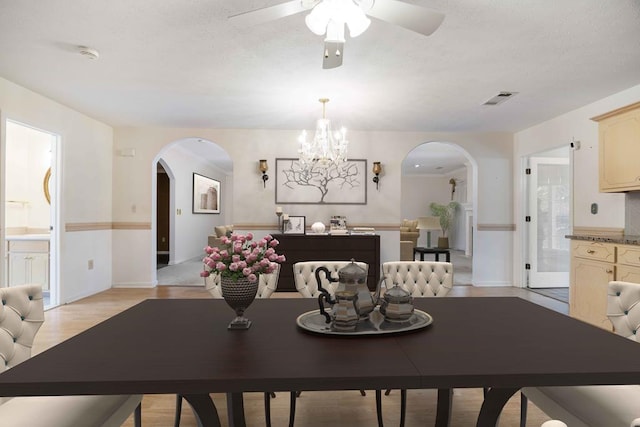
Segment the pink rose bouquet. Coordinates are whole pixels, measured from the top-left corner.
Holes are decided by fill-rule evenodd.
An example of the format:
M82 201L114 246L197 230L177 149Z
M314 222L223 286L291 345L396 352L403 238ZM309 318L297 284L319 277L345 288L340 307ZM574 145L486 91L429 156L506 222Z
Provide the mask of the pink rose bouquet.
M222 277L231 278L235 281L245 276L251 283L257 281L259 274L273 273L277 263L285 262L285 256L276 254L275 247L279 244L278 240L268 235L258 241L254 241L252 232L245 235L233 234L229 237L222 237L222 247L205 247L206 256L203 260L204 269L200 277L208 277L212 274L218 274Z

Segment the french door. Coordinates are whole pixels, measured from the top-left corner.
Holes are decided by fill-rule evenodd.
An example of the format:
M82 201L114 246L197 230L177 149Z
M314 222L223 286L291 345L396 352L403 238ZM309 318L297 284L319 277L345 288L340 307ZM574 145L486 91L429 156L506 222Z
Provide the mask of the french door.
M571 212L571 174L568 153L566 157L530 157L529 162L530 172L528 190L528 203L529 207L527 215L530 219L528 230L528 263L530 267L528 277L528 288L569 287L570 251L570 241L565 236L571 232L570 216Z

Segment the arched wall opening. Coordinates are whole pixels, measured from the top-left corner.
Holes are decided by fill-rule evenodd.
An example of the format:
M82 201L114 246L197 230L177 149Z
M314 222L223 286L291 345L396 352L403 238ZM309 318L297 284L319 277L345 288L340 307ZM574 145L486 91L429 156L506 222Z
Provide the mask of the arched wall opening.
M457 284L473 284L474 246L476 241L477 221L478 166L476 160L463 148L457 144L444 141L429 141L418 145L406 155L402 163L401 216L408 219L432 215L429 206L431 202L446 204L453 200L459 203L450 235L450 248L464 256L464 263L469 265L469 271L465 270L457 279L454 272L454 279ZM427 232L421 232L417 246L427 246ZM431 246L435 246L440 230L431 234Z
M219 145L214 142L200 138L192 137L173 141L162 148L154 158L151 165L152 178L151 229L152 237L151 242L152 282L154 286L158 284L157 268L158 264L158 164L164 170L169 178L168 213L169 264L177 264L202 257L203 251L209 234L213 233L214 227L231 222L232 214L232 200L231 195L233 191L232 172L232 160L228 153ZM194 207L194 175L207 178L218 182L220 189L220 209L214 213L204 213Z

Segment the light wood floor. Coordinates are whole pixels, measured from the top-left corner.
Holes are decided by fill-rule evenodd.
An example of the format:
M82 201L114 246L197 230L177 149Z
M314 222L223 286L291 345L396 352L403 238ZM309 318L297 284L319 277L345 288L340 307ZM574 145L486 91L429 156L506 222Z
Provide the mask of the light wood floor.
M50 310L45 313L45 322L37 336L34 346L34 354L43 351L148 298L209 298L208 293L201 287L182 287L160 286L153 289L112 289L94 296ZM296 427L345 426L376 426L374 391L368 392L366 397L362 397L358 391L341 391L337 392L304 392L298 400L296 418ZM563 313L567 313L567 305L543 296L518 288L481 288L469 286L456 286L449 295L456 296L518 296ZM432 390L409 390L406 427L433 426L435 419L436 392ZM454 395L451 427L473 426L482 402L482 389L454 389ZM173 426L175 395L146 395L143 400L143 427L166 427ZM264 426L264 410L262 393L246 393L245 398L245 409L248 426ZM272 423L274 427L288 425L289 400L287 393L278 393L276 399L272 400ZM384 417L386 426L399 425L399 391L393 391L390 396L383 396ZM500 418L500 427L518 427L520 398L517 394L507 404ZM550 418L530 403L527 427L537 427ZM213 398L221 417L222 425L227 427L225 395L213 394ZM186 402L180 426L187 427L196 426L196 422ZM275 293L276 297L299 297L296 293ZM133 426L132 416L123 426L129 427Z

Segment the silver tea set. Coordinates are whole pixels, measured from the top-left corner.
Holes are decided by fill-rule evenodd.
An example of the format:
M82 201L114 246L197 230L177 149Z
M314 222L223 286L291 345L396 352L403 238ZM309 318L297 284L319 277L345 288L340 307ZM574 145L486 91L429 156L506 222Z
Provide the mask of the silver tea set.
M381 287L384 277L378 282L375 293L371 293L366 284L367 272L352 259L350 264L338 270L338 279L331 277L329 270L322 266L315 269L315 276L320 294L318 300L320 311L334 330L347 332L356 330L359 322L368 321L369 317L378 305L380 314L384 317L384 321L393 322L407 322L414 313L413 299L408 292L396 284L381 296ZM330 282L338 282L338 286L334 294L334 299L327 290L322 287L320 272L324 272L326 279ZM325 303L331 307L330 313L325 308Z

